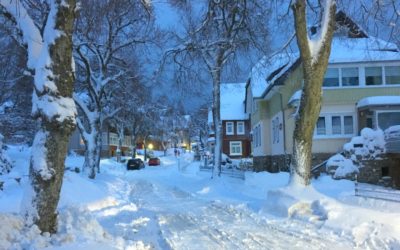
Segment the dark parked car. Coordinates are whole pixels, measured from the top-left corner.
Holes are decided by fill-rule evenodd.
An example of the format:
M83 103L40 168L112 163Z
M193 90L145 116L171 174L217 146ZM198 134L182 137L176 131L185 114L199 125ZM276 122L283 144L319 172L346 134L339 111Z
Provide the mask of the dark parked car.
M133 159L128 160L127 165L127 170L137 170L141 169L145 167L144 163L141 159L137 158Z
M156 166L160 165L160 159L156 157L152 157L154 158L150 158L148 161L148 165L151 166Z

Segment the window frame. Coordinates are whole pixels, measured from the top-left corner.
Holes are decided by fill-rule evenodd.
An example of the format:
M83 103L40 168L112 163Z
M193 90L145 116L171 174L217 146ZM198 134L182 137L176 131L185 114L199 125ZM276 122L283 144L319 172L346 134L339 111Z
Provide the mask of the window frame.
M279 133L280 127L280 120L278 116L277 116L272 119L272 134L273 144L278 144L280 141L280 131Z
M243 146L242 141L230 141L229 144L230 155L235 156L241 156L243 153ZM240 152L232 152L234 151L236 150L231 150L236 147L237 147L238 147ZM232 144L239 144L237 145L233 146L235 145Z
M388 75L386 74L387 70L387 68L397 68L399 69L399 73L398 77L400 77L400 65L384 65L383 68L384 81L384 85L391 86L395 86L400 85L400 82L396 83L388 83Z
M359 87L366 88L392 87L400 87L400 79L398 83L389 83L388 78L387 72L388 68L400 68L400 63L386 62L382 63L366 62L367 63L347 64L342 63L340 64L333 64L328 66L328 69L337 69L339 72L339 86L322 86L323 89L330 89L361 88ZM358 68L358 85L344 85L343 77L344 69ZM367 77L366 72L368 68L379 68L381 73L381 84L371 85L367 85L366 79ZM325 75L324 78L325 80Z
M356 130L356 115L352 113L325 113L318 116L320 117L324 117L325 119L325 134L317 134L317 124L315 127L313 137L315 139L321 139L328 138L326 139L335 138L349 138L355 136ZM341 133L339 134L333 134L333 128L332 124L333 120L332 117L340 117L340 127ZM346 133L345 129L345 125L344 123L345 117L351 117L352 119L352 133Z
M225 133L227 135L234 135L234 122L226 122ZM229 125L231 125L231 129L232 129L230 133L228 130L228 127L230 127Z
M383 68L384 67L383 65L379 66L375 66L371 65L372 66L365 66L364 68L364 72L365 86L381 86L385 85L384 82L385 77L386 79ZM367 69L369 68L373 68L380 69L380 84L367 84ZM374 75L373 75L372 77L379 77Z
M236 123L236 131L237 135L245 135L245 122L243 121L239 121L237 122ZM239 129L241 126L243 130L241 131L239 131Z
M262 125L258 124L257 125L253 127L253 147L256 148L260 147L261 145L261 126Z
M360 67L356 66L352 67L340 67L339 70L340 80L340 84L339 82L340 87L345 87L343 88L349 87L353 87L360 86ZM357 79L358 77L357 84L355 85L344 85L344 83L343 79L345 78L343 70L347 70L345 69L356 69L357 71ZM348 76L347 78L349 78Z
M377 110L375 113L375 122L376 120L375 124L376 122L375 127L380 129L383 129L379 127L379 115L385 113L400 113L400 110Z
M334 88L341 87L341 79L340 68L334 67L328 67L326 70L323 80L322 86L326 88ZM333 71L331 70L336 70L337 72L337 81L337 85L331 86L327 86L323 85L325 84L325 78L327 77L325 77L328 72L329 71ZM336 78L330 78L332 79L336 79Z

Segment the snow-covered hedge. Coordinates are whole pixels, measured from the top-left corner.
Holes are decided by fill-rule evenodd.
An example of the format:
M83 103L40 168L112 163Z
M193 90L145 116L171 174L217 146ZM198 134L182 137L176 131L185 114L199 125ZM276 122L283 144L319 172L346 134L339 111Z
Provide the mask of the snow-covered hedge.
M0 134L0 175L8 173L11 171L12 165L10 160L3 149L3 138L4 138L2 134Z

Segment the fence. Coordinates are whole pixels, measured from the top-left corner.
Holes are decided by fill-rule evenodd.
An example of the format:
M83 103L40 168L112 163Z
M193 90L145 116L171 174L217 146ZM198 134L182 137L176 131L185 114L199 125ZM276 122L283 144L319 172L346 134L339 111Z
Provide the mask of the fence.
M225 175L230 177L237 178L244 180L245 178L245 171L241 169L240 169L234 164L228 164L228 163L222 166L221 167L221 175ZM208 164L207 160L206 162L205 160L204 164L200 164L199 170L201 171L205 171L212 172L213 170L213 165Z
M385 200L389 201L400 202L400 191L398 190L393 189L381 186L374 185L362 183L357 182L357 177L356 175L355 188L355 196Z

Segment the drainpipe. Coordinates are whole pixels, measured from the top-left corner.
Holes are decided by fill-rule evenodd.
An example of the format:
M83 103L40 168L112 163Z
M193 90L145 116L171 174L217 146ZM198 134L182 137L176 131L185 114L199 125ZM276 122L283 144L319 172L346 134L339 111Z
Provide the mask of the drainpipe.
M282 94L283 93L279 92L280 100L280 104L283 117L282 121L283 133L283 144L285 159L285 164L287 164L287 157L286 140L286 135L285 118L285 113L283 103L283 99Z

